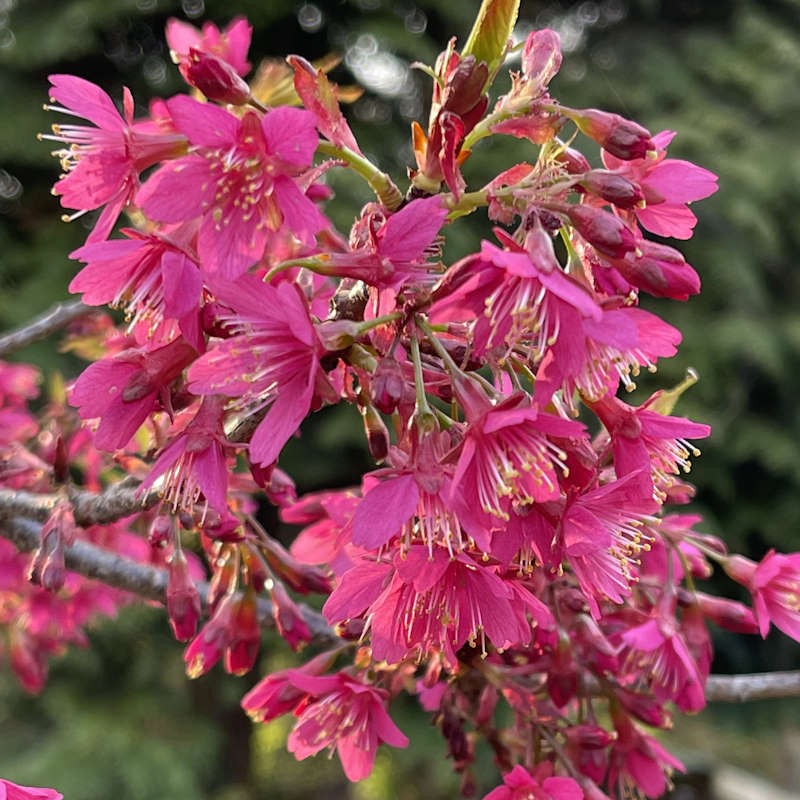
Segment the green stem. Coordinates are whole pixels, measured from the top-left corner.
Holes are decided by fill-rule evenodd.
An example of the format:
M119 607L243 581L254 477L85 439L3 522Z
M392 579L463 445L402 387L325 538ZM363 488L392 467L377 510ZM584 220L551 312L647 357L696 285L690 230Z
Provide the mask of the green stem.
M400 191L388 175L377 168L373 163L363 156L344 146L338 146L326 141L321 141L316 149L319 154L331 157L345 162L358 174L365 179L383 205L391 211L396 210L401 204L403 197Z
M418 338L415 334L411 339L411 352L414 368L414 372L416 396L416 415L419 421L420 430L432 430L436 423L436 417L427 399L425 390L420 351Z

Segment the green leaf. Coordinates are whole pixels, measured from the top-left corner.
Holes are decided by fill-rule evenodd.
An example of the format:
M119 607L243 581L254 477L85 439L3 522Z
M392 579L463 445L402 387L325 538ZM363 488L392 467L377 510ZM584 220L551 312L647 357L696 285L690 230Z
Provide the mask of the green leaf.
M490 75L494 75L504 56L507 44L517 19L520 0L483 0L476 20L461 55L474 55L476 59L487 63Z

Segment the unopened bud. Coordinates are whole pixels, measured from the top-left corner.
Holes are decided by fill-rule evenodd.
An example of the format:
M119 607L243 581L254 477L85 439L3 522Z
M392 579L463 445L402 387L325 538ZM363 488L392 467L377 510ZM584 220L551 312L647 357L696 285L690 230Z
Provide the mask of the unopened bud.
M297 605L289 596L284 586L279 582L274 582L270 595L272 602L273 617L278 632L283 639L296 651L312 640L312 634Z
M371 395L373 403L378 410L386 414L391 414L396 410L403 397L406 386L406 381L400 363L392 357L388 356L379 361L373 376L371 386Z
M597 169L589 171L578 184L586 191L600 197L619 208L628 209L632 208L643 200L643 194L638 186L623 176L608 170Z
M634 235L620 219L607 211L582 204L566 206L564 209L577 231L599 252L612 258L623 258L627 253L636 250L636 239Z
M566 170L570 174L574 175L587 173L592 169L591 165L587 158L579 151L570 147L566 147L557 155L557 160Z
M637 123L616 114L595 109L586 109L566 113L577 125L581 131L599 144L610 154L624 160L632 160L646 157L649 151L655 153L657 149L648 130Z
M242 105L248 102L251 96L250 88L229 63L210 53L191 47L189 51L188 57L181 60L180 69L181 73L187 82L198 89L210 100L235 105Z
M695 597L700 610L705 617L726 630L738 633L756 634L759 630L753 613L751 609L736 601L697 592Z
M200 597L199 592L189 574L187 561L181 549L176 549L168 562L168 583L166 597L166 605L171 627L176 639L181 642L190 640L195 634L201 610Z
M388 454L389 445L390 443L388 431L385 424L376 409L371 405L363 405L361 409L369 450L374 460L378 463L383 462Z
M153 548L163 548L172 541L174 524L172 517L164 514L159 514L153 520L149 528L147 537L149 545Z
M261 642L261 634L259 625L255 595L252 591L248 591L235 602L230 629L230 639L225 652L224 669L230 674L242 676L247 673L255 664Z

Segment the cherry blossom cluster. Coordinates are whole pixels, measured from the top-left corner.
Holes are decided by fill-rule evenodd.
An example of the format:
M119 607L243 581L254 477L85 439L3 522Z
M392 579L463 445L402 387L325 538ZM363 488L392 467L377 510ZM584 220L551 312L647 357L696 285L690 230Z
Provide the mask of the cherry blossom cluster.
M28 367L0 365L2 484L8 488L60 493L45 521L33 561L1 547L0 621L10 633L8 654L27 688L41 687L47 655L81 636L79 627L90 613L112 613L119 594L64 573L63 548L78 537L168 569L167 610L192 678L221 663L229 673L244 674L257 665L264 615L294 650L309 645L314 655L300 666L267 675L242 699L243 709L258 723L293 714L288 748L299 759L333 749L353 782L370 775L379 743L405 748L409 741L388 715L390 702L410 693L438 725L465 795L475 794L475 747L490 747L504 780L485 800L569 800L660 796L679 764L652 731L669 727L672 711L700 711L712 658L708 621L731 630L765 635L772 624L800 640L800 555L769 554L759 563L728 554L723 542L698 530L700 518L681 509L694 495L684 477L709 427L671 413L694 376L635 405L625 400L641 372L676 354L681 332L638 304L641 293L683 302L700 290L699 275L665 239L688 240L697 220L688 205L716 191L716 176L667 152L675 133L656 133L612 112L565 107L549 91L562 60L557 33L538 29L515 49L509 39L513 22L490 0L461 51L452 40L432 68L433 100L427 125L413 124L414 159L405 193L360 150L325 71L296 56L262 69L248 85L250 26L238 17L223 30L170 21L165 36L191 93L153 101L141 117L127 88L121 111L102 89L76 76L51 75L51 110L87 122L52 125L64 173L54 189L71 218L99 211L86 243L70 255L83 265L69 286L87 305L120 308L126 320L119 328L95 322L80 340L99 355L67 390L84 428L62 406L37 421L24 407L35 391ZM292 478L279 468L282 450L311 413L341 402L363 418L366 445L377 466L356 486L298 497ZM124 474L137 481L143 508L107 525L77 526L68 497L71 484L97 490ZM374 194L344 236L330 222L328 172L344 169L358 173ZM527 141L529 156L481 187L470 184L469 161L491 135ZM467 225L482 213L496 226L478 251L451 263L446 256L451 227ZM715 564L752 593L753 608L701 591ZM300 532L288 552L258 521L257 503L266 499ZM490 88L512 48L521 58L506 94L491 100ZM322 594L329 631L322 637L297 595ZM588 139L601 147L596 165L577 148ZM209 580L201 611L199 576Z

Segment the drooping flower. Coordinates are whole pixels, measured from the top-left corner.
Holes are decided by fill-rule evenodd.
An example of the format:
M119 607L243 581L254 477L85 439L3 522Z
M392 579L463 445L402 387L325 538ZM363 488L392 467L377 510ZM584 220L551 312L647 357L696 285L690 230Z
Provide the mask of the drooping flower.
M289 736L287 746L299 761L328 748L336 750L346 775L353 783L371 775L378 745L384 742L394 747L406 748L409 740L397 727L386 710L387 692L364 683L343 672L330 676L311 676L297 671L292 680L293 685L308 692L313 698L299 714L298 720Z
M783 554L770 550L758 564L742 556L732 556L724 561L724 568L731 577L749 590L753 597L755 615L762 638L766 637L771 622L794 640L800 641L800 553Z
M109 96L96 85L77 77L68 75L51 75L51 99L62 104L48 109L87 119L96 127L67 124L52 125L53 134L42 137L68 146L54 154L60 157L65 174L53 189L61 198L62 206L83 212L105 206L87 241L92 242L106 239L124 206L132 203L139 187L139 176L142 171L164 159L172 158L185 149L185 138L173 132L161 133L153 130L151 126L135 124L133 118L133 99L127 87L123 91L124 117L120 114Z
M108 305L124 308L131 326L141 322L156 328L165 320L176 320L184 336L199 352L203 347L203 337L200 329L199 306L202 289L202 279L196 263L188 251L185 230L145 234L132 229L123 229L126 238L87 244L71 253L69 257L86 262L86 266L71 281L69 290L74 293L83 293L83 302L89 305Z
M100 419L94 438L97 447L104 450L114 450L124 447L150 413L161 406L169 409L168 389L170 385L197 355L195 350L185 339L180 338L153 351L130 349L91 364L76 381L70 396L70 402L79 408L79 414L83 420Z
M167 223L200 219L197 248L203 270L234 280L261 258L271 235L282 229L288 230L305 245L313 244L315 234L326 226L326 220L295 180L311 165L318 140L313 115L301 109L278 107L261 116L247 110L241 118L211 103L201 103L186 96L176 96L166 102L175 127L187 137L192 146L190 154L166 164L147 181L137 196L137 201L149 217Z
M181 432L164 448L141 485L141 491L146 491L158 482L160 493L173 510L191 511L201 496L208 506L224 516L227 512L228 468L226 462L226 450L227 442L222 425L224 398L218 395L207 395L203 400L195 416Z
M213 346L189 370L190 391L200 395L220 394L235 398L240 409L252 412L269 407L265 417L256 428L250 443L249 456L254 463L268 465L275 461L286 442L295 432L310 411L316 389L331 389L319 362L323 350L310 319L306 303L294 285L283 282L276 288L250 276L243 276L237 283L214 288L218 301L229 307L230 311L221 313L221 321L233 335Z

